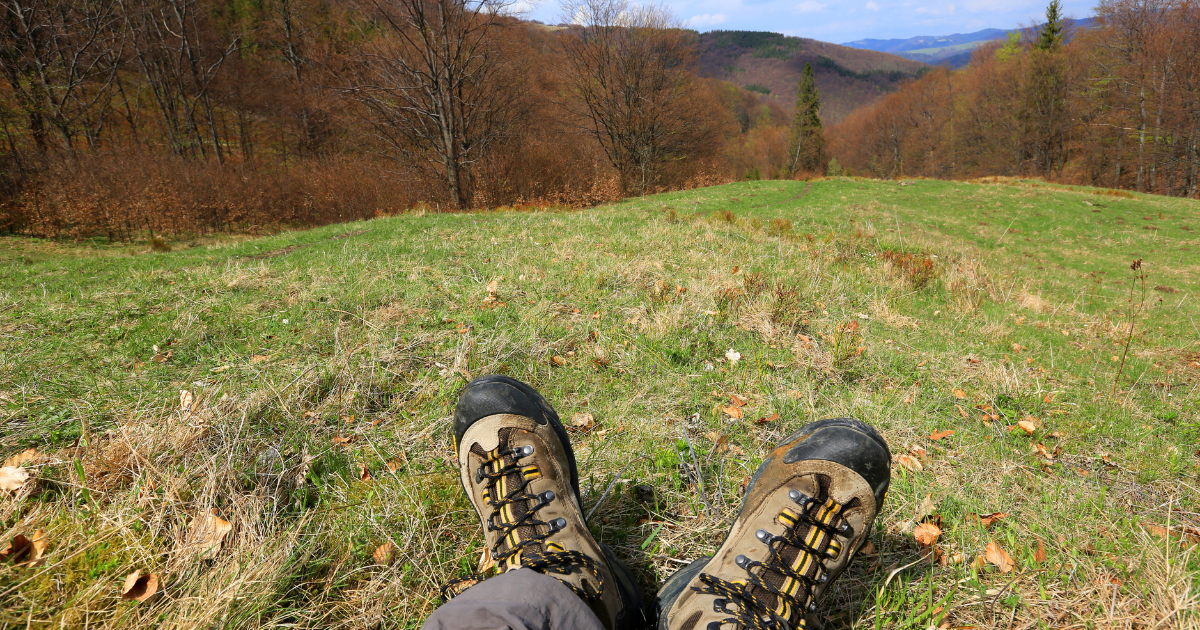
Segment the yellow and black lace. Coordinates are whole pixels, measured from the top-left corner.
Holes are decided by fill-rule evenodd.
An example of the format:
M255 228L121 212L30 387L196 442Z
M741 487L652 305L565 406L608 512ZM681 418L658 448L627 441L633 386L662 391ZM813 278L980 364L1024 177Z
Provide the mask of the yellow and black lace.
M529 484L542 475L536 465L520 465L519 460L533 455L534 447L529 445L512 448L502 445L489 452L476 472L475 483L485 485L481 496L493 508L486 522L487 532L501 532L491 550L494 563L507 569L523 566L545 574L567 575L580 568L592 574L595 584L587 580L581 580L582 587L566 580L561 582L584 599L590 601L599 599L603 591L603 579L594 560L581 552L567 550L547 538L568 526L566 520L559 518L544 521L537 518L536 512L557 498L551 489L536 495L527 491ZM455 587L467 582L479 582L486 578L482 574L473 574L448 581L441 589L443 602L454 596Z
M727 581L706 573L701 573L698 579L706 586L693 588L700 593L715 595L714 610L730 616L724 619L710 623L707 630L718 630L722 625L733 624L743 629L764 630L787 630L793 627L805 627L803 613L814 609L813 588L829 580L824 561L838 557L843 547L835 536L850 537L854 532L842 515L843 506L827 498L822 501L791 489L788 497L799 506L798 512L786 507L775 519L786 527L783 536L774 535L763 529L756 530L756 538L770 549L766 562L753 561L741 554L734 560L749 575L747 580ZM785 559L785 552L789 547L796 551L791 560Z

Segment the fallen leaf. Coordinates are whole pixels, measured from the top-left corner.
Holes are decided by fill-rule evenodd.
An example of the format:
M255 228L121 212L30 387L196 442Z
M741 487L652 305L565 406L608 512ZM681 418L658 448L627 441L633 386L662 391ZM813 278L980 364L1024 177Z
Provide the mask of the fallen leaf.
M728 349L724 356L729 360L731 364L736 364L743 357L740 353L733 349Z
M868 540L862 546L859 551L859 554L868 556L877 554L876 548L872 541Z
M489 293L495 293L498 289L498 285L501 278L496 278L487 284L485 290Z
M917 366L918 367L924 367L927 363L927 361L926 361L922 360L924 361L919 362Z
M908 404L912 404L914 400L915 396L915 394L914 393L910 393L903 399L903 403L907 405Z
M915 458L905 454L902 454L895 456L894 460L896 464L905 468L911 471L918 472L923 470L923 466L920 461Z
M1024 350L1024 348L1021 344L1015 343L1011 343L1011 347L1014 352L1020 352Z
M159 578L153 573L142 574L140 570L136 570L127 576L122 591L122 599L142 602L154 595L158 591L159 585Z
M335 447L341 445L349 443L355 440L358 435L350 435L348 436L336 436L332 438L331 442Z
M209 370L212 373L222 373L230 369L230 365L222 365L224 366L215 367Z
M932 498L932 494L928 494L919 505L913 521L920 522L928 516L933 514L936 508L936 503Z
M736 394L732 394L730 400L731 406L736 407L743 407L748 403L747 399Z
M591 315L591 319L596 320L600 319L600 313L601 312L597 311Z
M924 547L929 547L935 544L942 531L938 526L932 523L920 523L914 530L914 537L919 544Z
M371 481L372 477L370 472L368 466L364 464L360 464L360 481Z
M1023 430L1027 435L1031 435L1035 432L1037 428L1035 424L1029 420L1022 420L1017 423L1017 426Z
M779 413L774 413L769 416L762 417L754 421L755 424L762 425L768 424L776 421L779 417Z
M572 416L571 421L574 427L583 431L591 431L595 426L594 415L590 413L578 413Z
M1046 554L1045 549L1043 543L1041 539L1037 539L1037 548L1034 554L1034 561L1038 563L1044 562L1046 559Z
M987 561L997 566L1001 573L1007 573L1013 571L1013 561L1010 555L995 542L989 542L985 550L985 556Z
M935 432L930 435L930 439L934 441L939 441L948 436L953 435L956 431L947 429L948 430L939 431Z
M399 459L394 459L389 461L386 465L390 472L396 472L402 465Z
M490 548L485 545L479 559L477 572L482 574L485 573L496 566L490 552Z
M743 413L740 408L735 407L731 406L729 407L725 407L721 409L724 413L735 419L740 419L743 417Z
M201 513L193 522L191 531L187 539L189 545L197 555L199 559L211 559L216 556L224 539L232 528L231 523L217 516L216 510L214 509L209 512Z
M967 395L964 390L959 389L955 389L951 392L956 398L961 399L966 399Z
M987 561L983 555L977 555L970 565L972 569L981 570L987 563Z
M1006 513L998 512L997 513L983 514L977 514L977 516L984 527L987 528L991 527L997 521L1008 516Z
M375 548L372 556L377 565L387 566L391 564L395 557L397 550L396 546L390 540Z
M955 405L959 413L962 418L967 418L969 417L967 413L961 406L957 405Z
M4 463L4 467L17 467L35 460L40 456L36 448L29 448L8 458Z
M180 390L180 412L186 416L191 410L194 400L193 394L187 390Z
M5 466L0 468L0 491L11 492L15 493L20 490L29 477L29 475L25 468L14 466Z
M567 362L566 358L558 355L552 355L551 360L552 364L556 366L564 366Z
M915 456L922 461L926 460L928 455L927 450L919 446L914 445L910 449L910 453Z

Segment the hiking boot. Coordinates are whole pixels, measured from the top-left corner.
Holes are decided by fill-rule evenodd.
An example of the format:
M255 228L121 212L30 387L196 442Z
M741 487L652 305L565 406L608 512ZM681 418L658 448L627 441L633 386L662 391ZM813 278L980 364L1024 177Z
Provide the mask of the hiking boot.
M805 626L805 615L815 610L815 601L849 564L866 540L886 494L890 477L890 453L882 437L867 424L849 418L824 420L808 425L779 443L758 469L747 489L738 515L719 550L710 558L700 558L672 576L660 591L658 603L659 630L717 630L726 629L783 630Z
M646 623L642 596L630 572L605 545L596 542L585 523L575 458L566 432L551 405L529 385L505 376L493 375L475 379L461 391L453 419L461 480L481 520L487 545L496 564L503 572L524 566L557 579L583 598L608 630L644 630Z

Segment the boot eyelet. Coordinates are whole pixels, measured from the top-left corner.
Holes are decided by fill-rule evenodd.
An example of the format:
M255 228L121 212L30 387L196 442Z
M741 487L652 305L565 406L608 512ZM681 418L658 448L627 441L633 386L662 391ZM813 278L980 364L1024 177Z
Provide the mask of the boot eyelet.
M766 529L760 529L755 532L756 537L763 543L768 544L772 536Z
M560 517L552 520L547 523L549 527L549 533L554 533L563 530L567 526L567 522L565 518Z
M735 558L735 564L741 568L745 570L750 561L748 557L744 555L740 554Z
M528 457L534 454L535 450L533 445L526 445L519 448L513 453L516 458L523 458Z

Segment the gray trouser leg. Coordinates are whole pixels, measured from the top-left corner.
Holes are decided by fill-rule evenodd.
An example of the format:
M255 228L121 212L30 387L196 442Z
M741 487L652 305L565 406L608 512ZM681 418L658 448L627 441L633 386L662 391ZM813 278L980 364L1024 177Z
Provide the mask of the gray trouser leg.
M581 598L558 580L526 568L518 568L472 586L436 610L424 623L421 630L605 630L601 622Z

